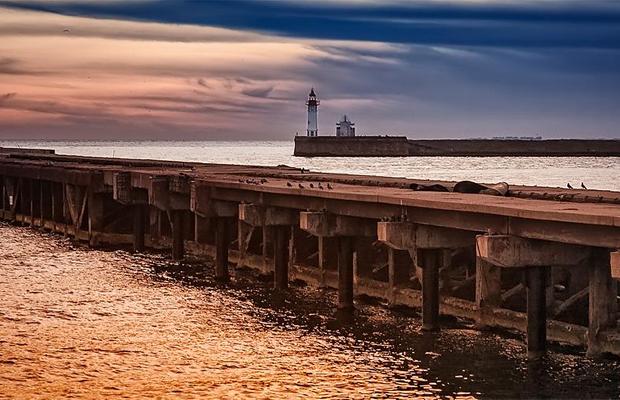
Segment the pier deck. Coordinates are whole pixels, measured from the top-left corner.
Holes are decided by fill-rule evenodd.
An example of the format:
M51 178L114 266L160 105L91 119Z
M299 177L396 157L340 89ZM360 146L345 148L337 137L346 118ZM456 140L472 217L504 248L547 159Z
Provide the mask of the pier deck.
M526 332L529 356L536 357L543 353L547 339L587 347L591 356L607 352L620 354L620 337L617 327L618 290L614 278L620 276L620 192L513 186L506 197L448 192L414 191L409 186L440 183L449 188L455 183L318 173L284 166L264 167L67 156L61 156L42 152L32 153L0 151L1 215L5 220L39 227L90 242L90 246L133 245L138 252L145 248L170 249L174 258L181 259L187 254L214 257L216 277L227 281L230 266L255 268L262 274L274 275L274 287L284 289L291 280L303 280L311 284L338 289L340 309L352 309L354 296L363 294L383 299L388 303L422 308L423 329L440 329L439 313L473 320L478 327L495 326Z

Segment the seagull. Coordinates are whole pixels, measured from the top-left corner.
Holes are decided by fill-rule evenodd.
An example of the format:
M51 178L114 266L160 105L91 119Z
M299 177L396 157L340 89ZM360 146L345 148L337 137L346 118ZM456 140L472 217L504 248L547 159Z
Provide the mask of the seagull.
M314 188L314 185L311 183L309 184L310 188Z
M262 182L263 184L268 182L268 180L264 178L262 178L261 180L261 184Z
M300 189L303 189L304 187L301 183L298 185Z
M328 183L327 186L328 189L331 190L334 188Z
M289 182L287 182L287 186L290 187L294 186Z
M322 185L321 184L320 182L318 185L318 187L321 191L322 190L324 189Z
M63 28L63 32L67 33L71 31L70 30L69 28L65 28L64 30Z
M582 189L586 189L587 191L587 187L583 184L585 183L581 182L581 187Z
M567 188L572 189L573 189L573 188L570 183L567 183Z

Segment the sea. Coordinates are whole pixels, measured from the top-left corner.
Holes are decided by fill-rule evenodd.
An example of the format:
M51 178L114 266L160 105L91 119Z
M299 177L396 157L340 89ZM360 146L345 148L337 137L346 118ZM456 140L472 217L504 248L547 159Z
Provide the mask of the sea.
M478 331L468 322L446 318L439 333L422 333L417 309L392 309L374 299L360 299L354 316L345 318L335 311L335 292L294 284L289 291L274 292L268 283L240 271L229 285L215 282L210 263L193 259L178 264L162 253L134 254L125 250L94 250L57 235L0 223L0 398L46 399L53 398L261 398L265 399L475 398L620 398L620 360L613 358L590 360L579 349L552 344L549 354L539 362L528 362L522 335L505 331ZM467 180L560 187L585 185L594 189L620 191L620 158L441 158L294 158L292 142L0 142L0 146L50 148L64 154L262 165L289 165L319 171L448 180Z

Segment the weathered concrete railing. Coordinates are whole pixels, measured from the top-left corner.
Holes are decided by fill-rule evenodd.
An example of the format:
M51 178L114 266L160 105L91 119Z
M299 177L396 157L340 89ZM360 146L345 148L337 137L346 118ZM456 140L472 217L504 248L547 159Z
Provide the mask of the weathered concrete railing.
M544 352L547 339L588 347L588 354L620 353L617 319L618 290L614 278L620 275L620 205L603 202L593 194L599 203L551 201L454 193L412 191L390 179L389 185L350 184L351 177L314 173L287 167L274 168L108 159L63 156L0 154L1 211L3 219L52 231L90 242L90 246L132 244L136 251L148 248L170 249L175 260L189 254L214 257L216 278L228 281L230 265L255 268L263 274L273 274L275 288L284 290L292 279L338 290L338 308L353 309L355 295L362 294L384 299L390 304L421 307L424 330L438 330L441 313L474 320L479 327L495 326L526 331L529 356L537 357Z

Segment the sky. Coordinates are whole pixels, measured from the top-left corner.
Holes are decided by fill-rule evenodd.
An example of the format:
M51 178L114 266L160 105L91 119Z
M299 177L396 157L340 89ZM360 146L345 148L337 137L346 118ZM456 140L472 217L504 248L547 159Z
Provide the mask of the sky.
M509 136L542 136L546 138L620 138L620 1L614 0L423 0L296 0L0 0L0 139L169 140L285 140L306 131L305 99L313 86L322 102L319 109L319 135L334 135L336 123L344 113L356 123L358 134L406 135L411 138L459 138Z

